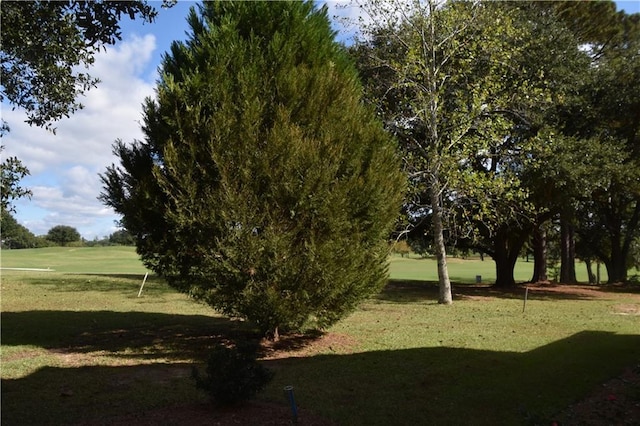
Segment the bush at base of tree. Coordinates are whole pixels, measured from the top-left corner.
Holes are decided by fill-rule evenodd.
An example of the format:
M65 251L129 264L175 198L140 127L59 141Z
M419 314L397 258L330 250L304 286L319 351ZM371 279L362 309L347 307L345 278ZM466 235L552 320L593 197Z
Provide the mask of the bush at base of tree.
M193 36L188 41L175 43L163 63L156 99L145 103L145 140L132 145L118 142L114 148L122 167L111 166L102 177L106 189L100 198L123 216L122 225L137 237L137 248L146 266L165 277L171 286L211 305L228 316L247 318L275 339L280 331L327 327L352 310L361 300L379 291L387 280L388 237L398 214L405 186L395 146L370 108L366 108L356 70L343 48L336 42L325 8L316 10L311 2L221 2L205 2L198 17L194 10L189 18Z
M222 405L231 405L252 398L266 386L273 379L273 373L256 361L256 348L249 344L235 348L231 348L220 345L214 348L207 361L206 373L203 377L197 368L193 367L192 374L197 388L205 391L211 396L214 403Z

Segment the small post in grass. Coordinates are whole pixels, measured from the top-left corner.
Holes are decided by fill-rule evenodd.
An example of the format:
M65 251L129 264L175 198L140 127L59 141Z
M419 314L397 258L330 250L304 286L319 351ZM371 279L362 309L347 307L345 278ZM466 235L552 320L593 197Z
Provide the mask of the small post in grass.
M146 272L146 273L143 280L137 297L140 297L143 290L143 288L148 276L148 272Z
M284 387L284 390L287 396L289 402L291 406L292 414L292 419L294 424L297 424L298 422L297 408L296 406L293 389L294 389L293 386L289 385Z
M523 313L525 312L526 306L528 295L528 287L525 287L525 292L523 308Z

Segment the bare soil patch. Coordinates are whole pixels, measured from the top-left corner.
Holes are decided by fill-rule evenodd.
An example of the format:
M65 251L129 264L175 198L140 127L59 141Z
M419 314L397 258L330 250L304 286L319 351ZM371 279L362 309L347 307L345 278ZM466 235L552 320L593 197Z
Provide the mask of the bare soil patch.
M328 333L324 334L309 335L295 334L283 336L276 342L270 341L265 339L261 343L264 359L277 359L295 357L304 357L324 353L338 352L344 354L353 353L353 349L357 346L358 341L352 337L344 334L336 333Z
M615 298L617 294L624 293L625 297L630 297L636 299L640 302L640 287L631 285L615 284L595 286L596 285L570 285L550 283L539 283L535 284L527 284L526 287L533 291L543 294L557 295L559 297L565 297L578 296L586 298L604 298L608 299Z

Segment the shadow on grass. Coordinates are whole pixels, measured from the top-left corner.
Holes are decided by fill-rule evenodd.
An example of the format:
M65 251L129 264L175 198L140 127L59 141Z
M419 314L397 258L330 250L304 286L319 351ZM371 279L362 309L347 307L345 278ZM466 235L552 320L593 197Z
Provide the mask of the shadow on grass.
M8 426L15 425L101 425L124 424L111 420L121 416L130 415L137 419L129 422L134 425L138 424L149 425L145 420L147 410L181 404L206 402L205 396L196 390L191 379L191 364L178 364L159 363L150 365L118 366L97 366L70 368L45 367L24 378L13 380L2 380L2 400L1 423ZM168 421L162 424L179 424Z
M436 304L438 300L438 283L434 281L402 280L390 279L388 284L376 298L378 300L395 303L409 303L431 301ZM525 295L525 288L530 285L524 284L509 288L500 288L485 284L463 284L453 282L452 287L453 300L471 300L479 298L523 299ZM529 288L528 300L591 300L597 297L586 292L571 292L555 291L550 287ZM621 289L615 290L592 286L585 286L585 289L605 292L610 291L625 292ZM562 286L554 286L561 290Z
M277 372L275 378L263 397L284 404L283 385L294 385L298 405L343 425L506 424L549 424L555 414L605 380L618 374L625 367L640 361L640 336L588 331L580 333L526 353L472 350L442 347L376 351L346 355L322 355L306 358L293 358L264 361ZM202 396L195 393L188 375L189 365L179 363L114 367L44 368L18 380L2 380L2 424L72 424L83 421L87 424L109 424L109 419L117 416L138 414L142 425L146 410L193 401L202 401ZM165 424L190 424L188 418L167 418ZM268 418L259 418L252 424L271 424Z
M331 418L344 425L440 425L551 424L553 416L606 380L620 373L623 369L640 361L640 335L619 335L603 332L583 332L526 353L501 352L451 348L422 348L369 352L350 355L324 355L301 359L276 360L266 363L276 369L275 381L270 388L270 397L277 398L283 386L294 385L299 405ZM613 424L604 419L599 419L604 424Z
M27 311L23 312L1 312L2 346L23 345L37 346L59 353L87 353L101 351L111 353L115 356L130 359L161 358L175 360L186 360L203 359L203 354L218 343L232 341L238 338L257 338L256 332L243 322L203 315L182 315L140 312L87 311Z
M30 285L45 286L47 291L64 292L71 292L94 291L110 293L137 294L144 278L144 274L64 274L53 279L46 276L30 276L22 278L23 282ZM164 279L155 275L149 275L145 283L144 290L145 294L149 293L156 294L175 293L176 291L167 285Z
M612 293L625 293L640 294L640 283L618 283L614 284L589 285L589 287L603 292Z

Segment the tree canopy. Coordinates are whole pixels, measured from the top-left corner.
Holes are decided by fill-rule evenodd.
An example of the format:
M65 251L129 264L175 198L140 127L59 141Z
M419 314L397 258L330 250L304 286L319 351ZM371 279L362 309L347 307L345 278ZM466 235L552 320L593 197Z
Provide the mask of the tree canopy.
M13 200L25 197L31 197L32 193L30 189L21 186L19 182L31 172L27 169L17 157L7 157L0 164L0 177L1 181L0 196L0 211L14 212L15 208L12 204ZM4 148L0 145L0 154Z
M535 234L537 242L546 223L554 219L562 236L561 279L566 282L575 281L576 229L583 233L581 248L598 245L599 257L605 264L618 262L610 276L625 278L627 263L621 263L638 237L637 170L637 88L638 16L616 12L613 2L534 2L356 1L369 15L363 36L353 49L370 100L378 109L388 130L398 137L404 152L404 163L408 171L413 194L404 203L411 237L438 257L442 304L448 302L445 243L490 254L496 262L497 285L514 286L513 267L527 241ZM536 277L544 277L546 260L536 255ZM536 253L542 253L541 243L534 244ZM425 245L425 233L434 241Z
M330 325L387 282L387 240L403 197L404 181L394 144L374 115L362 102L363 94L354 65L336 40L325 9L317 9L309 2L208 2L188 16L193 35L185 42L176 42L164 59L156 99L144 103L144 140L128 144L117 142L114 149L122 164L110 167L102 177L105 186L101 199L123 215L122 225L136 237L137 248L147 266L166 277L170 285L232 316L246 317L267 333Z
M42 238L38 238L25 227L19 224L8 210L3 209L0 213L1 244L0 245L3 248L15 249L32 248L43 246L45 243Z
M65 225L57 225L50 229L46 235L46 239L62 246L64 246L69 243L79 241L81 240L81 236L77 230L73 227Z
M120 40L121 36L119 21L123 15L133 19L139 18L152 23L158 12L144 0L130 1L86 1L66 0L62 1L3 1L0 10L0 20L2 24L2 36L0 42L0 99L25 110L28 124L53 130L52 123L82 108L78 97L97 84L98 80L80 69L89 67L94 61L94 56L99 50ZM171 2L165 0L162 4L170 6Z

